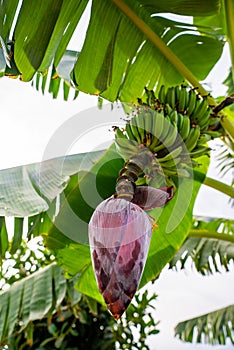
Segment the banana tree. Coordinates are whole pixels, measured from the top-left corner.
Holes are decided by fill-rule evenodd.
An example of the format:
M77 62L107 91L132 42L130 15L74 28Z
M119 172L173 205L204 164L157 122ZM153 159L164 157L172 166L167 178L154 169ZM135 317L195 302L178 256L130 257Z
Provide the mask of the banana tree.
M192 87L197 89L199 99L203 97L212 109L218 107L217 118L217 128L221 133L212 135L221 136L230 143L234 136L231 108L225 108L225 114L220 109L209 92L201 84L222 54L225 40L228 40L232 59L234 50L232 25L233 4L232 0L220 1L165 1L161 4L150 1L92 1L91 12L88 12L88 1L73 1L61 2L50 0L46 5L40 1L34 4L26 0L20 2L13 0L3 2L1 10L0 40L2 49L0 53L1 75L17 77L26 82L34 80L36 87L44 92L48 85L55 98L58 94L61 79L64 83L64 98L68 98L69 89L98 95L110 101L120 100L129 103L147 103L151 106L148 92L153 90L157 97L163 85L166 89L174 85L189 83ZM1 234L1 255L4 256L8 249L15 250L20 243L22 234L22 224L24 217L28 217L29 235L42 234L45 238L45 243L55 254L58 264L71 275L80 274L75 287L81 292L103 303L95 281L88 245L88 224L95 206L115 192L115 183L119 172L123 165L125 154L116 152L115 146L111 146L107 151L88 155L95 165L82 163L83 168L78 167L83 156L76 155L72 162L66 161L62 173L54 170L54 161L42 165L35 165L2 171L4 194L1 198L2 209ZM202 183L215 188L233 197L232 187L206 177L209 159L205 155L198 160L202 165L199 170L193 171L193 181L188 177L183 178L172 201L167 203L162 213L157 208L151 213L157 219L158 229L154 230L146 264L140 286L157 277L163 268L175 255L187 237L191 236L193 207L199 188ZM75 51L67 50L68 44L76 28L79 35L79 22L82 16L87 16L87 32L83 46ZM8 215L16 216L13 242L9 243L4 217ZM184 23L178 20L166 18L162 13L168 13L191 16L193 23ZM186 215L178 221L179 204L189 199ZM210 231L210 238L220 240L224 236L216 229ZM96 196L90 185L95 181L100 195ZM89 193L93 208L83 198L84 193ZM225 240L233 243L231 232L225 234ZM7 319L3 311L1 315L3 322ZM168 223L172 230L167 236ZM55 199L60 196L60 206ZM199 231L201 237L207 233ZM75 220L70 211L75 212ZM162 154L161 159L168 155ZM219 23L214 28L213 23Z

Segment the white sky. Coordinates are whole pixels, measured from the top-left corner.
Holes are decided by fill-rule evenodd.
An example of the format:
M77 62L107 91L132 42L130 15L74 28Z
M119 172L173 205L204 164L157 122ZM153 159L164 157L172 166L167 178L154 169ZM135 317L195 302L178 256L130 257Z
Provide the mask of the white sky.
M81 94L78 100L66 102L60 100L53 100L49 95L43 96L35 90L28 84L6 78L2 78L0 82L1 104L1 129L0 146L1 152L0 169L36 162L40 162L43 158L45 149L49 141L57 129L70 118L82 110L97 106L97 98ZM210 277L202 277L195 272L183 273L169 272L165 271L154 285L155 291L159 295L155 317L162 322L160 326L162 333L152 338L151 350L160 349L160 350L211 349L208 347L185 344L173 339L173 328L177 322L187 318L196 316L227 305L233 303L233 293L234 279L233 272L220 274ZM223 216L233 219L233 212L227 204L227 197L206 188L200 196L196 206L196 214L200 215ZM217 66L215 72L206 80L211 83L215 96L225 92L224 88L220 83L225 79L229 64L226 55L225 65L221 64ZM108 127L100 129L90 139L97 145L102 144L104 140L112 137ZM72 145L69 154L88 151L87 139ZM217 176L214 167L212 167L210 176ZM232 348L227 346L218 348L227 350ZM230 183L230 177L224 180ZM85 119L80 122L85 126Z

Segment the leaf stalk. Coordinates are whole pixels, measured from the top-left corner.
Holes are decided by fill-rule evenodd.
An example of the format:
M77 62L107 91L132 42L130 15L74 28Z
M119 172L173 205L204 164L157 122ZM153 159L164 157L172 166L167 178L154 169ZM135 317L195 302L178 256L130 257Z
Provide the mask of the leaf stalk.
M211 178L210 177L206 177L203 183L203 184L219 191L231 197L232 198L234 198L234 189L233 187L222 182Z
M233 243L234 243L234 235L224 233L220 233L216 231L207 230L203 229L197 230L199 229L191 229L188 236L190 237L199 238L203 238L216 239L226 241Z

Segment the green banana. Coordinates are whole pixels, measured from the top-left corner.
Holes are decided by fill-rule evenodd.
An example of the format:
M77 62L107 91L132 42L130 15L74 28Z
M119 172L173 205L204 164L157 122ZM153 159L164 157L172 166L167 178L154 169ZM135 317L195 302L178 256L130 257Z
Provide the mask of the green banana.
M172 123L173 123L177 124L178 118L177 112L178 111L174 110L170 113L169 117Z
M192 158L196 158L206 154L208 154L208 153L210 150L211 149L205 146L199 146L197 147L193 150L193 151L189 153L189 156Z
M208 105L206 99L201 99L203 100L197 100L195 109L194 110L190 117L192 121L194 121L198 124L200 124L200 122L202 119L208 107Z
M145 126L145 134L146 142L145 140L146 147L149 147L152 141L151 135L153 119L152 118L153 111L151 110L147 110L149 111L145 111L145 116L144 120Z
M185 116L183 118L183 122L179 132L182 139L184 141L186 140L189 134L190 130L190 121L189 117Z
M142 112L140 113L136 116L136 120L139 136L140 134L141 143L144 143L146 141L145 128L145 114L146 113Z
M145 86L145 90L147 97L146 102L149 106L150 105L156 101L156 98L153 90L148 90Z
M182 114L178 112L177 115L177 126L179 133L181 129L183 124L184 116Z
M154 111L156 112L152 114L153 118L152 129L151 135L152 133L152 142L150 146L150 150L154 151L155 146L159 144L160 142L161 134L163 133L164 127L164 120L165 118L162 112L160 112Z
M189 152L190 152L196 147L198 139L199 139L200 133L200 128L197 124L195 127L191 128L188 136L186 140L185 141L185 145L188 151Z
M208 99L204 98L200 101L198 99L197 104L197 105L193 113L195 121L196 119L199 124L200 119L201 121L203 117L208 108L208 105L207 100Z
M211 140L211 136L208 134L201 134L198 140L197 145L202 145L206 143Z
M175 165L177 165L181 162L181 158L179 157L163 162L160 162L160 165L164 168L172 168L177 166Z
M169 132L170 132L171 122L170 124L170 119L167 115L165 118L164 116L164 123L162 132L159 138L159 135L158 138L160 142L160 143L153 148L153 152L156 153L160 150L161 150L165 148L164 141L167 137Z
M210 126L215 125L215 124L220 122L221 120L221 118L219 117L215 117L214 116L210 117L209 127Z
M183 87L182 85L180 92L179 102L178 107L178 111L180 112L184 112L186 110L187 100L187 93L188 95L186 87Z
M134 137L139 144L141 143L141 137L139 133L136 120L136 116L135 116L131 118L130 121L130 125L132 133Z
M144 123L145 133L147 134L151 133L152 129L153 121L153 117L154 111L152 110L147 110L149 111L145 111L144 119Z
M169 104L173 110L175 107L176 103L175 88L173 87L169 87L166 94L166 100L167 104Z
M207 129L210 124L210 114L211 112L209 108L203 115L203 117L198 123L201 129L201 131L203 131L207 130Z
M168 114L169 115L175 110L169 105L171 104L166 103L164 108L164 112L165 118Z
M113 128L115 133L115 138L120 138L127 139L127 137L119 127L114 126Z
M125 130L127 135L130 140L137 141L137 140L134 136L132 132L131 127L129 123L130 122L126 123Z
M222 134L222 133L218 131L215 131L207 130L206 133L207 134L211 136L211 139L218 138L223 135Z
M117 132L115 140L116 149L119 154L125 159L129 159L129 157L133 155L138 153L137 145L135 141L132 141L127 138L123 137L118 137L117 134L120 136L121 136L119 132Z
M190 89L189 92L188 102L186 110L186 115L190 116L194 111L196 106L197 96L197 95L194 89Z
M174 159L178 157L182 151L182 147L180 146L178 147L169 153L165 156L161 158L157 158L160 163L163 162L168 161Z
M166 93L165 86L163 85L161 85L158 93L158 98L161 103L165 103L166 101Z
M177 138L178 132L177 125L174 123L170 125L169 128L167 136L162 140L163 143L166 148L170 148L174 145Z
M180 98L181 86L177 85L173 88L175 89L175 93L176 107L178 110L177 106L178 107L179 102Z

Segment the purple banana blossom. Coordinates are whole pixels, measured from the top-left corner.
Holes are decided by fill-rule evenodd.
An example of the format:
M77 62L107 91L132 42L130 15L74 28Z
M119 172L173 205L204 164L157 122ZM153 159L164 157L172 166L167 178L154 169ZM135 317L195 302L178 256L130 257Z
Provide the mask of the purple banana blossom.
M153 221L144 211L142 208L149 209L164 205L173 195L172 191L168 188L160 190L149 187L139 186L131 202L120 198L110 197L99 204L92 216L89 225L89 237L92 261L97 283L99 290L103 297L108 308L116 320L120 318L130 303L138 287L146 261L152 233Z

